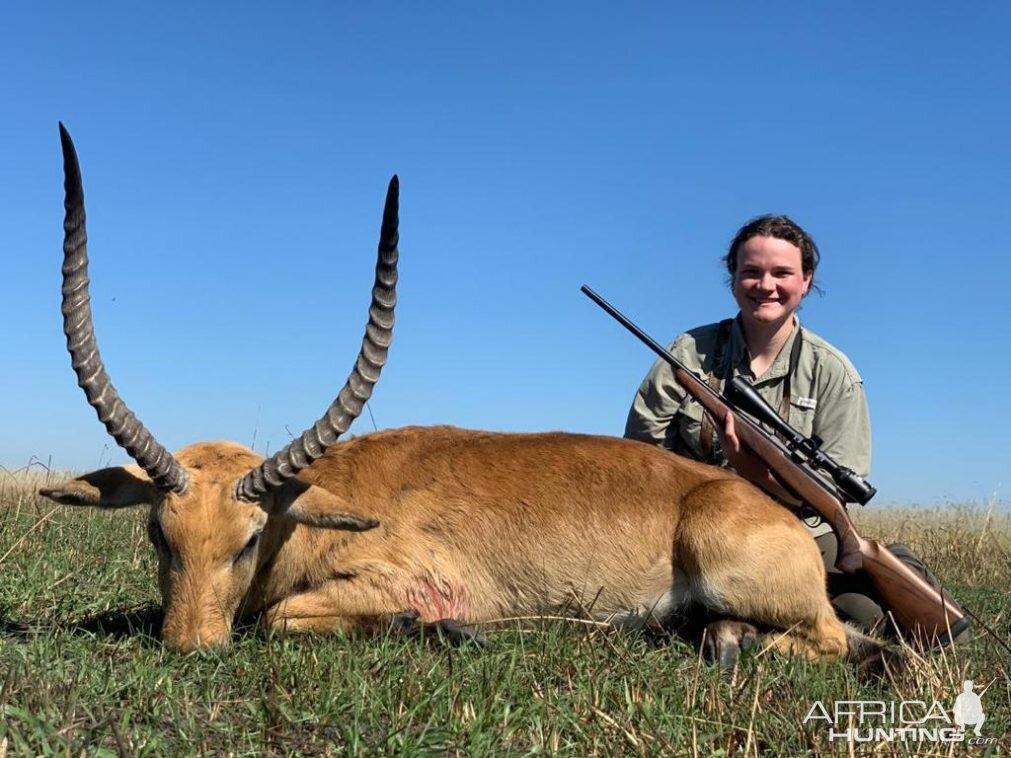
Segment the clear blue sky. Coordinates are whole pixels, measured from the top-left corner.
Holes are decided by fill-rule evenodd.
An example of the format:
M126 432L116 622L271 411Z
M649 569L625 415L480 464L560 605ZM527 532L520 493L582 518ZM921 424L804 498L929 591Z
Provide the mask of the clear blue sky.
M873 419L875 503L1011 499L1010 457L1011 135L1011 6L1001 2L792 3L175 3L156 9L133 3L9 2L0 9L0 307L4 324L0 381L0 465L17 468L38 457L64 469L124 461L74 383L61 329L62 172L56 123L63 119L76 140L85 177L96 326L106 365L126 402L168 448L224 437L273 451L319 416L346 377L362 336L385 184L395 171L401 178L401 284L395 345L371 405L378 427L439 423L504 430L564 430L621 434L628 403L653 357L578 291L588 282L664 342L682 330L734 314L719 260L738 225L761 212L787 212L813 233L824 254L818 278L827 294L807 299L802 321L848 353L865 379ZM373 428L366 414L352 431Z

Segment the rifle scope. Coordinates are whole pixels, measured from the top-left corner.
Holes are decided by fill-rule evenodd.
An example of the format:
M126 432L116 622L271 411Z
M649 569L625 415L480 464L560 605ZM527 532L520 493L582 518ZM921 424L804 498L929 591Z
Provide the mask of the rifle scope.
M785 440L790 451L796 455L798 452L806 457L810 463L826 471L847 498L864 506L874 495L877 490L865 480L850 469L839 465L820 449L821 439L816 436L807 438L791 426L777 414L749 383L740 376L736 376L727 383L724 389L724 396L731 405L743 411L772 428Z

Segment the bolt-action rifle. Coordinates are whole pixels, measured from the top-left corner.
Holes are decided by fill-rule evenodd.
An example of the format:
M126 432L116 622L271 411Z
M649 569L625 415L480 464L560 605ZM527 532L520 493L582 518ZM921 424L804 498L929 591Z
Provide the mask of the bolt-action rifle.
M712 389L675 357L585 284L581 290L671 366L676 380L722 426L729 412L734 411L736 433L741 443L764 463L784 489L815 512L830 525L838 540L836 567L846 573L865 572L903 632L925 642L944 646L969 627L969 622L956 605L879 543L860 536L846 510L845 502L867 503L876 490L852 471L839 465L818 448L821 442L817 437L805 438L777 415L746 381L737 376L729 382L723 395ZM773 428L787 442L781 443L763 429L753 418ZM830 475L835 486L812 471L816 467Z

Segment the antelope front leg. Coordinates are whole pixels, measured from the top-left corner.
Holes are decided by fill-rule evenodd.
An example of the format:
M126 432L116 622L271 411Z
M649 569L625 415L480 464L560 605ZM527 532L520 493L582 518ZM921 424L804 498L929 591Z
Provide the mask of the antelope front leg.
M352 579L334 579L320 586L290 595L266 608L264 618L265 625L272 630L291 632L345 632L357 629L376 630L388 626L393 617L406 609L404 603L396 598L392 592L378 588L371 583Z
M491 642L472 627L451 618L444 618L429 622L422 621L417 611L408 611L395 615L391 621L391 629L403 635L423 639L436 639L441 642L457 647L466 643L472 643L481 648L491 648Z
M376 631L390 629L408 636L425 636L426 630L431 629L437 637L455 645L470 641L485 647L488 641L453 616L457 613L466 613L465 593L444 579L427 571L416 577L406 577L393 566L368 564L346 571L344 576L321 585L289 596L267 607L264 620L268 628L286 631L345 632L357 629Z

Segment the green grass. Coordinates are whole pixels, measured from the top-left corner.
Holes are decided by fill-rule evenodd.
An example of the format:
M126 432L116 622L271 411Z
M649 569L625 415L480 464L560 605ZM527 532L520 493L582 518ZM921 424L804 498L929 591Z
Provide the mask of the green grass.
M488 631L494 649L453 648L395 637L268 637L257 627L238 630L231 650L183 657L165 651L156 638L158 598L142 510L104 513L57 507L32 494L46 474L0 474L0 754L216 755L379 754L440 755L755 755L848 754L845 743L829 743L822 722L802 722L814 700L938 700L949 708L966 677L982 683L998 678L982 700L988 717L982 733L998 738L1000 751L1011 749L1011 626L1008 595L1011 584L1011 522L1008 515L967 508L930 511L871 509L857 514L869 537L912 544L981 621L969 643L928 659L911 656L904 671L884 680L864 680L850 667L751 655L730 673L701 664L694 650L679 642L659 644L637 635L614 633L572 620ZM932 743L893 744L894 754L986 754L983 749L933 747Z

